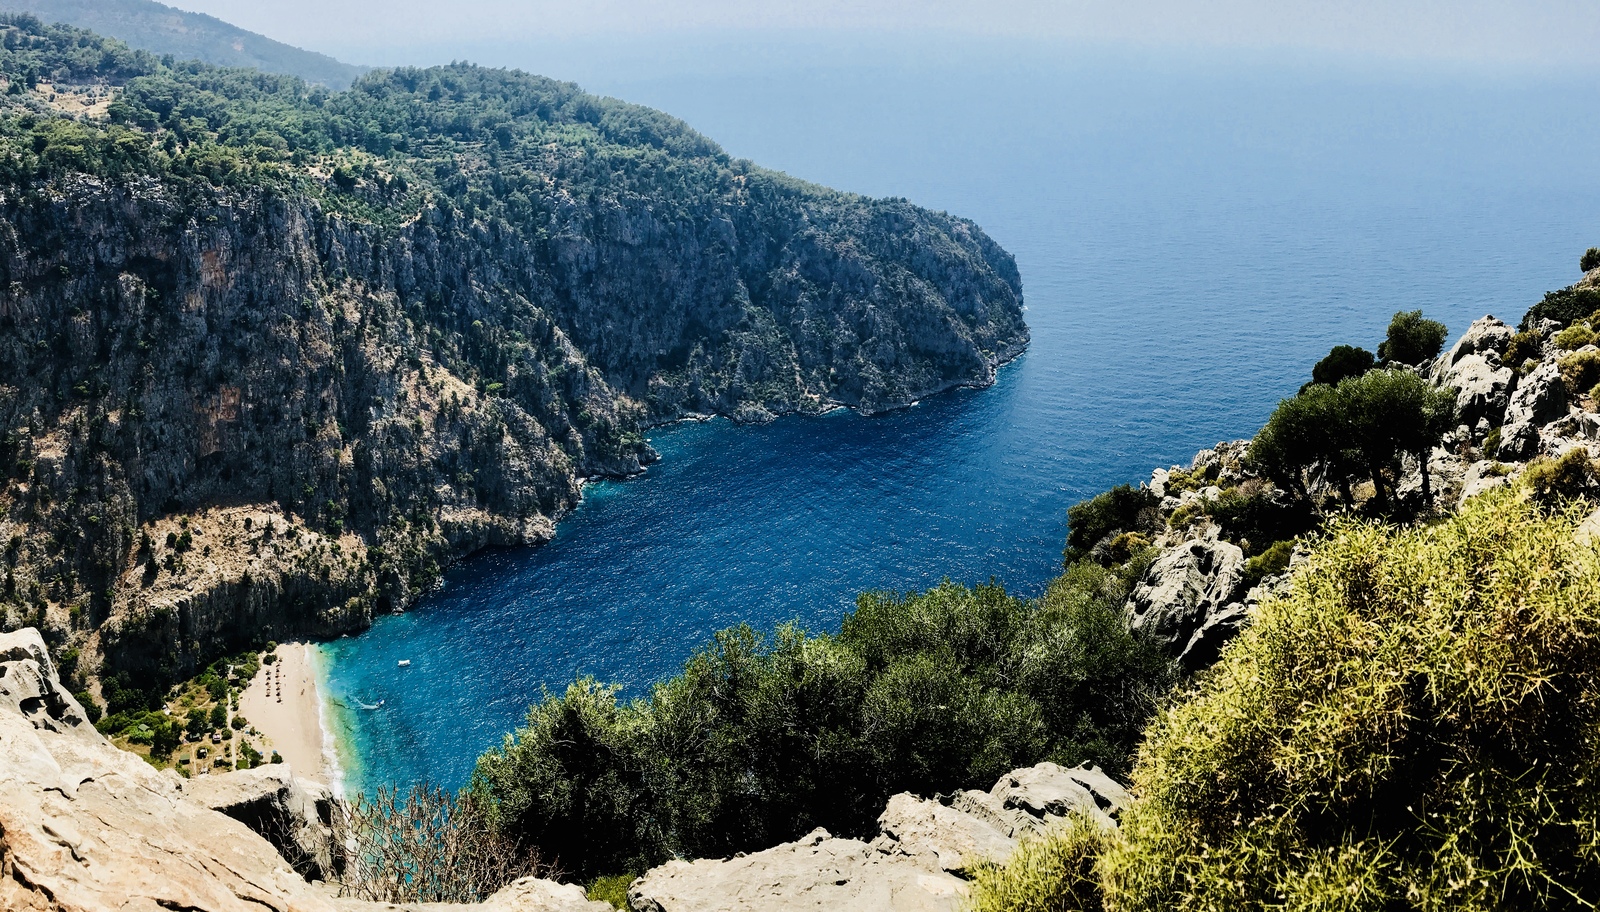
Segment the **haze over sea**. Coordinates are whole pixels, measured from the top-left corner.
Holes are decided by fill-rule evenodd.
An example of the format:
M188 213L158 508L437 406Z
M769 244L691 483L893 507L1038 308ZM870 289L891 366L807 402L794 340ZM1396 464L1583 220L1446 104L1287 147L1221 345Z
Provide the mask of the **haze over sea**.
M831 187L909 200L972 218L1019 260L1034 343L991 390L952 393L870 420L846 412L746 428L719 421L657 429L651 437L665 459L641 479L596 484L546 548L487 553L458 567L420 608L323 647L325 675L350 787L429 780L459 787L479 753L520 722L530 702L586 673L641 695L719 629L745 621L762 631L792 619L813 630L835 630L858 592L994 579L1032 596L1059 570L1067 506L1222 440L1249 436L1334 343L1376 345L1392 312L1420 308L1456 333L1487 312L1514 323L1543 292L1576 280L1578 254L1600 241L1599 133L1593 73L1483 72L1448 64L1405 66L1347 59L990 46L904 50L800 41L754 49L713 43L669 53L642 47L484 49L478 60L521 66L676 114L739 156Z

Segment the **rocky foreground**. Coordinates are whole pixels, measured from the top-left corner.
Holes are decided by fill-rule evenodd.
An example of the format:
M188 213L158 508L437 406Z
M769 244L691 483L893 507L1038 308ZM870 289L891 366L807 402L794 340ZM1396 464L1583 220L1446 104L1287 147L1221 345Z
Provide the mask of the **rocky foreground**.
M114 747L88 724L82 707L63 688L37 630L0 635L0 883L0 909L86 912L105 910L343 910L351 912L397 907L339 897L324 880L330 868L330 815L337 811L323 788L273 766L186 780ZM854 909L955 912L966 894L966 877L979 861L1005 862L1020 840L1073 812L1111 824L1129 794L1097 769L1066 769L1046 763L1005 775L988 792L970 791L936 800L902 793L891 799L879 820L880 834L871 842L833 837L823 830L763 852L726 860L673 861L635 881L628 896L635 909L659 912L708 912L715 909ZM459 907L495 912L599 912L611 906L589 901L579 886L525 877L478 905Z

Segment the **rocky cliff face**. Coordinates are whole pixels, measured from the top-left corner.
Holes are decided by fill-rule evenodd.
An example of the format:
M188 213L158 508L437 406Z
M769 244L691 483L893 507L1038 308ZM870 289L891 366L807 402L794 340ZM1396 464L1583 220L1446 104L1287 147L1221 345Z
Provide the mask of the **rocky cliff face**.
M971 223L903 203L833 193L733 161L679 124L682 154L604 134L609 160L571 137L587 120L552 139L545 99L595 106L572 87L511 73L484 90L482 72L458 67L429 91L412 72L409 112L463 97L476 113L491 90L524 93L515 170L495 147L439 133L454 152L390 160L389 172L297 163L272 181L198 181L162 156L112 174L95 164L52 165L53 138L37 139L39 170L0 186L0 546L5 552L0 628L37 624L59 650L71 644L91 672L99 659L142 680L179 676L243 641L348 632L415 601L449 562L488 545L539 544L579 498L581 478L636 473L654 457L640 431L687 414L718 414L752 422L843 405L875 413L954 386L983 386L1028 343L1014 261ZM0 127L84 130L84 144L123 136L86 115L54 115L63 84L10 96ZM333 103L289 85L272 102L318 112ZM443 190L424 194L399 174L428 174ZM152 124L150 138L185 154L174 134ZM121 68L136 73L159 65L137 57ZM152 109L130 105L121 116L135 123ZM194 86L158 85L182 99Z

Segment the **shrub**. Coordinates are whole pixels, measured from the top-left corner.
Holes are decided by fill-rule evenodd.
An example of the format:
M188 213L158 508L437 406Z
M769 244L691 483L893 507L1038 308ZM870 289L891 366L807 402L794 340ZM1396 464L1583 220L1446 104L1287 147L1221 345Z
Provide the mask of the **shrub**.
M1550 319L1564 326L1581 319L1600 309L1600 288L1571 286L1546 293L1542 300L1531 308L1524 317L1518 329L1527 331L1543 319Z
M87 690L74 693L75 698L82 706L91 724L97 723L102 717L103 709Z
M1107 565L1123 564L1138 553L1151 546L1151 540L1140 532L1123 532L1106 542L1103 550L1097 547L1093 553L1098 562Z
M1220 525L1225 536L1241 546L1247 555L1258 554L1270 543L1292 538L1309 531L1317 525L1316 513L1308 502L1287 499L1270 491L1248 491L1242 488L1228 490L1213 502L1207 504L1206 511Z
M1539 333L1532 331L1523 331L1513 335L1502 358L1502 364L1516 371L1527 361L1539 358L1541 353L1542 339Z
M1215 483L1220 476L1221 466L1216 462L1190 470L1177 470L1170 472L1164 489L1168 496L1175 496L1190 491L1198 491Z
M1600 267L1600 248L1592 247L1587 249L1580 259L1580 267L1582 271L1586 273Z
M1547 506L1556 505L1564 501L1586 496L1593 491L1600 474L1586 447L1574 446L1556 459L1540 456L1529 462L1520 480L1536 501Z
M1010 908L1093 909L1096 901L1125 912L1231 909L1468 910L1587 908L1600 874L1600 794L1591 785L1600 774L1600 715L1592 711L1600 698L1600 544L1576 536L1586 511L1566 508L1548 514L1507 488L1470 500L1457 515L1433 525L1404 530L1339 519L1296 571L1287 595L1270 600L1185 701L1162 713L1149 729L1132 778L1137 799L1102 845L1075 848L1068 833L1051 836L1068 875L1084 870L1080 856L1098 851L1092 881L1064 890L1061 876L1014 879L1037 885L1007 903ZM978 902L1009 883L987 874L978 881Z
M1569 392L1575 395L1594 386L1600 379L1600 350L1588 350L1570 353L1562 357L1558 363L1561 376Z
M522 876L552 874L537 855L493 832L480 808L468 796L456 797L434 786L417 785L402 794L396 789L380 788L374 797L359 795L339 807L334 815L334 845L343 847L352 858L335 877L339 895L386 903L476 903Z
M970 912L1064 912L1068 910L1099 912L1104 908L1096 867L1097 862L1115 836L1103 824L1075 814L1057 829L1044 836L1022 839L1005 866L981 863L975 870Z
M618 703L616 689L582 679L530 709L527 724L479 759L469 788L500 832L572 865L580 878L652 866L671 856L722 857L790 840L820 825L838 834L868 835L888 796L905 790L927 795L990 785L1003 772L1047 759L1070 766L1091 759L1110 771L1127 771L1132 745L1175 677L1171 663L1155 644L1129 634L1121 613L1132 577L1086 561L1075 565L1033 603L1011 597L1000 587L942 585L921 594L864 594L837 636L811 636L789 625L766 638L744 627L723 632L686 662L684 672L631 703Z
M1566 350L1575 350L1594 343L1597 338L1596 334L1589 324L1579 322L1572 325L1558 332L1551 338L1556 347Z
M1421 364L1437 356L1441 350L1447 334L1447 327L1440 322L1424 319L1421 310L1396 312L1388 327L1386 340L1379 346L1378 355L1380 359L1415 365Z
M1151 530L1159 525L1158 505L1160 500L1152 491L1143 488L1135 489L1125 483L1068 509L1069 532L1064 555L1064 564L1071 564L1087 556L1097 543L1110 536L1122 532Z
M605 902L620 910L627 910L631 908L628 902L627 893L636 875L630 874L597 877L586 887L586 896L590 901Z
M1312 382L1317 384L1334 385L1344 379L1361 375L1372 369L1376 362L1373 354L1361 348L1347 345L1337 345L1332 348L1329 354L1314 366L1312 374Z
M1246 561L1243 573L1247 584L1253 585L1268 577L1281 573L1288 568L1294 549L1294 542L1290 540L1276 541L1260 553Z

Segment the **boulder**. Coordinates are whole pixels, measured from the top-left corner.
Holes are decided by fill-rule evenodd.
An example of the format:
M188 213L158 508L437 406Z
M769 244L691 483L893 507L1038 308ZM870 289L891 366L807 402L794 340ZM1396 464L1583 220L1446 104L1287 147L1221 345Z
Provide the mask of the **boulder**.
M1237 600L1243 578L1244 555L1235 544L1215 539L1201 539L1186 542L1166 550L1157 557L1134 588L1126 609L1130 629L1155 637L1175 659L1187 652L1193 639L1224 607Z
M1151 479L1148 485L1149 490L1159 498L1164 498L1166 495L1166 486L1170 479L1170 473L1168 469L1158 468L1152 471Z
M273 845L238 820L212 809L172 771L159 772L139 757L110 745L85 719L80 706L62 688L39 633L30 629L0 635L0 909L39 912L100 912L171 909L192 912L389 912L404 907L335 898L295 873ZM515 882L482 904L453 908L497 912L607 912L606 904L589 902L577 886L545 883ZM270 780L245 778L231 797L221 788L210 799L229 807L246 806L273 787ZM453 907L431 906L437 912Z
M1435 447L1429 455L1429 487L1435 502L1450 503L1456 501L1469 465L1465 458L1443 447ZM1396 496L1403 500L1417 498L1420 503L1422 480L1419 462L1409 455L1403 455L1400 460L1402 471L1395 489Z
M1047 762L1003 775L988 792L968 791L953 796L948 803L901 793L891 798L879 819L880 835L871 843L834 837L820 828L800 840L727 860L673 861L649 871L629 887L629 904L639 912L786 912L790 910L843 910L955 912L963 907L967 891L965 878L980 860L1006 864L1021 837L1038 832L1076 812L1110 827L1132 796L1098 768L1088 765L1071 769Z
M881 836L871 845L880 852L932 859L939 869L961 875L967 875L978 861L1008 858L1015 846L1013 832L1004 832L988 820L938 802L903 793L892 797L878 820Z
M1467 357L1478 356L1490 361L1498 368L1501 356L1515 333L1513 328L1490 315L1473 322L1468 329L1439 361L1438 366L1442 370L1458 364Z
M264 838L301 874L311 880L325 880L332 867L331 859L333 798L327 787L314 782L295 779L286 764L273 764L252 769L205 776L185 782L183 791L187 798L239 821Z
M876 912L959 912L967 895L966 881L939 868L934 858L888 855L859 840L835 838L820 827L804 838L760 852L725 860L671 861L648 872L629 887L629 904L638 912L793 912L821 910L858 910Z
M1052 818L1063 818L1075 813L1087 816L1109 826L1115 825L1114 816L1131 803L1131 795L1097 767L1087 766L1069 769L1047 761L1029 768L1017 770L1002 777L990 793L1006 807L1023 811L1039 823L1038 830Z
M1442 369L1439 374L1439 384L1456 389L1456 405L1460 421L1472 427L1485 420L1490 427L1501 423L1509 402L1516 379L1515 373L1510 368L1499 365L1498 355L1471 353L1463 356Z
M1510 467L1493 460L1481 460L1471 464L1464 474L1462 487L1458 502L1458 506L1473 497L1485 492L1509 484Z
M1507 406L1497 455L1503 459L1524 460L1538 453L1540 442L1540 430L1544 425L1566 415L1568 407L1566 391L1556 361L1550 360L1541 363L1519 383Z

